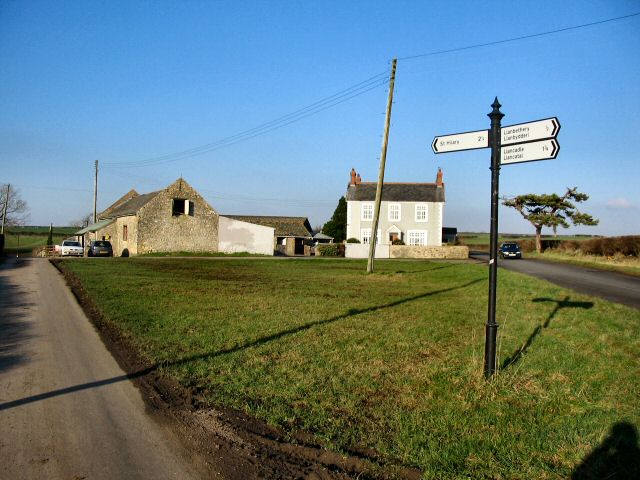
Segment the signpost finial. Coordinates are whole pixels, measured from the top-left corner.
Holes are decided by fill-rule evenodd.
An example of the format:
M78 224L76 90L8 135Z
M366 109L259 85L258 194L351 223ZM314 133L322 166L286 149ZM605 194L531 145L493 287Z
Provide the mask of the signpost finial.
M497 96L496 96L494 101L492 105L493 111L487 115L492 119L496 118L501 119L505 116L504 115L500 110L501 105L498 100Z

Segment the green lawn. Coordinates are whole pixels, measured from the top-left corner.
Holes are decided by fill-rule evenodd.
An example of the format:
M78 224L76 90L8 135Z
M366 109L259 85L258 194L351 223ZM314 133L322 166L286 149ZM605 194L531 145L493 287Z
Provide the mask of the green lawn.
M10 227L5 230L5 253L14 254L18 251L21 253L29 253L35 248L46 245L49 232L49 227L21 226L23 227ZM76 227L57 227L53 226L53 244L59 244L65 239L73 235L73 233L80 229Z
M420 469L428 479L505 478L565 478L603 441L617 421L640 426L640 311L580 295L539 280L500 270L498 299L499 363L506 366L492 383L482 377L488 270L482 265L404 261L378 261L376 274L366 275L364 261L334 260L279 260L119 258L113 259L64 261L63 265L77 274L107 318L123 329L144 358L162 364L162 372L198 390L210 404L235 407L291 432L304 429L334 450L374 449L386 458Z

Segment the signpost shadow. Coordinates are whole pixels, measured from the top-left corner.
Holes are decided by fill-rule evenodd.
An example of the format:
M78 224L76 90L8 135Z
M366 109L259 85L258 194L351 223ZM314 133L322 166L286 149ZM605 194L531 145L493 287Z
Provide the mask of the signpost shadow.
M547 328L550 324L552 319L557 315L560 310L567 308L576 308L589 309L593 307L593 302L589 302L571 301L569 296L565 296L565 298L561 300L557 300L545 297L537 298L531 300L536 303L548 302L552 303L556 303L556 305L543 324L537 326L529 336L525 343L502 363L502 370L517 363L530 347L536 338L541 334L542 330Z

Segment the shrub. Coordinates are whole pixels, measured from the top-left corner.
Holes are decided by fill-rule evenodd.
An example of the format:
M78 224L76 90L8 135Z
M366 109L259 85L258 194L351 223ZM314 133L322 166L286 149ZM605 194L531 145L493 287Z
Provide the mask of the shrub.
M568 240L560 243L556 248L558 250L568 253L573 253L579 250L580 246L580 243L576 241L572 240Z
M553 249L558 247L562 242L561 240L553 239L542 239L541 244L542 242L542 251L544 251L548 249Z
M357 244L362 243L356 238L354 238L352 237L346 240L347 243L359 243Z
M640 256L640 236L622 236L620 237L612 237L596 238L580 242L578 248L581 253L589 255L606 256L614 256L617 254L625 256Z
M332 243L334 244L330 244L320 245L317 247L317 251L319 255L324 256L331 256L336 257L340 256L340 250L338 244Z
M520 247L521 251L525 253L531 252L536 250L535 241L534 239L523 239L525 240L520 240L517 242Z
M636 257L640 256L640 236L624 236L622 237L618 237L619 241L619 252L626 256L634 256Z
M394 241L393 239L392 245L405 245L405 242L399 239L395 239Z
M589 255L596 255L601 256L603 255L602 244L602 238L596 238L582 242L580 249L581 253Z

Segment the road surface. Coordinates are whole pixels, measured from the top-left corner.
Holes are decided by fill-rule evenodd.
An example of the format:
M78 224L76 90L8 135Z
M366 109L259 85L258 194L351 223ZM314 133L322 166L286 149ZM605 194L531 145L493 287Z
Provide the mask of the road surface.
M55 268L45 259L11 259L0 265L0 478L85 479L189 479L198 476L185 458L186 453L171 432L147 414L140 394L116 363L83 313Z
M499 259L498 267L537 277L581 293L602 298L614 302L640 309L640 277L637 277L606 271L581 267L565 264L526 259L518 260L505 260ZM471 257L488 261L489 255L484 253L473 252Z

